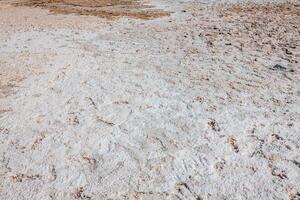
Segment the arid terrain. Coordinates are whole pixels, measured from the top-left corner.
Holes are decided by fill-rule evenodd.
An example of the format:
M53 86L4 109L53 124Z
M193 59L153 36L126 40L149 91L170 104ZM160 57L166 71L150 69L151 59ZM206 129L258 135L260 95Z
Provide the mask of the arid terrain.
M300 200L300 2L284 0L153 0L142 1L117 0L0 0L0 199L7 200L116 199L241 200L245 199L282 200Z

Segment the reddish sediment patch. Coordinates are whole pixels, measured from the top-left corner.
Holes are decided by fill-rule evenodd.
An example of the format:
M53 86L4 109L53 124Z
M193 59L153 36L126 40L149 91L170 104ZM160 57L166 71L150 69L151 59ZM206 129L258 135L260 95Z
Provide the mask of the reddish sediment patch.
M19 6L25 6L46 8L47 9L54 13L65 14L69 14L88 15L101 17L111 19L122 17L126 17L142 19L151 19L170 15L169 13L155 8L153 6L147 5L140 1L126 0L41 0L43 1L35 0L23 0L13 4Z

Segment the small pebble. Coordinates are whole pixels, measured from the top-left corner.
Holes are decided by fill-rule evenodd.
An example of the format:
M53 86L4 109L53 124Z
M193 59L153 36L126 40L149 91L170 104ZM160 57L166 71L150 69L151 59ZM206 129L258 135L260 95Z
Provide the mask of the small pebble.
M276 65L270 68L270 69L274 71L287 72L294 72L294 70L293 69L289 69L285 67L278 64L276 64Z

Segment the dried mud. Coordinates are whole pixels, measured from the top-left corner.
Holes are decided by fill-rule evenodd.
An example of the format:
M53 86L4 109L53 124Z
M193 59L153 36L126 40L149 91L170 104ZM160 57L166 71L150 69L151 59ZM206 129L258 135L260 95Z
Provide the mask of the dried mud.
M144 19L151 19L159 17L168 16L170 13L154 8L139 1L127 0L45 0L41 1L35 0L25 0L25 1L14 3L14 5L19 6L26 6L46 8L54 13L65 14L69 14L88 15L101 17L111 19L124 16L133 18Z

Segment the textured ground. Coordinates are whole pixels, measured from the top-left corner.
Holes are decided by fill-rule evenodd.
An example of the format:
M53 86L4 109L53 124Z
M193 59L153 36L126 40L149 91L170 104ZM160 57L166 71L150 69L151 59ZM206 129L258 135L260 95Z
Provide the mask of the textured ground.
M125 13L137 12L131 10L116 17L78 15L75 11L65 15L54 11L51 3L35 7L10 1L2 0L0 4L0 199L182 199L210 200L223 199L277 199L300 200L300 4L296 2L280 1L240 1L152 0L139 5L149 5L133 9L153 9L171 16L153 16L150 20ZM277 63L285 68L273 68Z
M154 9L152 5L151 5L141 1L127 0L21 0L14 3L13 5L20 6L27 6L45 8L49 10L53 13L68 14L91 15L111 19L124 16L143 19L150 19L169 15L169 13L158 9Z

